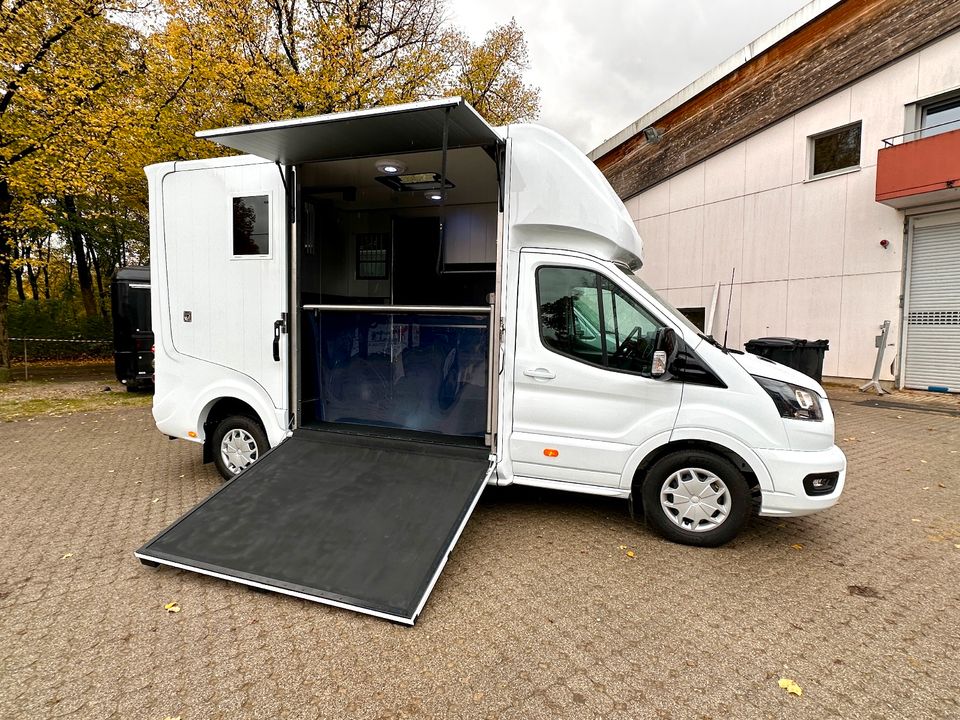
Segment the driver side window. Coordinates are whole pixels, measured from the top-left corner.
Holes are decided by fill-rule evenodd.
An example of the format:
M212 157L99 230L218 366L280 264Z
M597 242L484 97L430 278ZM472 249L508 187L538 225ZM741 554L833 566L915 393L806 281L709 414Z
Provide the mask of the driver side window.
M568 267L540 267L537 272L537 285L540 333L542 342L547 348L589 364L646 375L650 374L656 333L663 326L613 282L596 272Z

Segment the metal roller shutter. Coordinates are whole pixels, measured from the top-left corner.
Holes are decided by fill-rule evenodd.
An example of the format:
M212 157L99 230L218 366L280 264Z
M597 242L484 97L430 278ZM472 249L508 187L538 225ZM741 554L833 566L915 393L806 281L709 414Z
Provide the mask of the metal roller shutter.
M946 390L960 393L960 222L932 225L918 222L914 228L910 255L906 315L906 347L904 367L904 385L911 388Z

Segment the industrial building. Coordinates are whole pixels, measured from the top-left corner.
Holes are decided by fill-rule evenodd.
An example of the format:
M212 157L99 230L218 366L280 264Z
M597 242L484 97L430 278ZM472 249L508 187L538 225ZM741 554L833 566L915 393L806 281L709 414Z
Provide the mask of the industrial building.
M829 340L822 373L833 378L869 378L874 370L881 324L891 322L880 379L905 387L960 391L960 4L954 0L815 0L590 153L626 204L646 245L642 277L697 323L712 324L712 333L738 348L753 337L782 336Z

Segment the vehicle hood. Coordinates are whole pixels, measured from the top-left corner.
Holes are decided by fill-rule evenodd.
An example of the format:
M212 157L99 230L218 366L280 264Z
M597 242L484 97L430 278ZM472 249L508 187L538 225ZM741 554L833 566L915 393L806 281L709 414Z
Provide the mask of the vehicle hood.
M813 390L818 393L821 397L826 398L826 393L820 384L808 376L794 369L760 356L749 353L729 353L749 374L782 381Z

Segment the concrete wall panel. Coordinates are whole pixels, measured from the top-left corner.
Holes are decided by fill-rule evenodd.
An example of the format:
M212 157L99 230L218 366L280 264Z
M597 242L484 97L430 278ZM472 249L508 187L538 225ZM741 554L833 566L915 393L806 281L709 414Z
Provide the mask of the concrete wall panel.
M793 118L788 118L747 139L744 143L745 180L744 191L748 194L788 186L792 181L794 122Z
M703 204L704 200L704 163L700 163L689 168L670 179L668 184L670 188L669 208L670 212L674 212Z
M732 268L736 268L738 276L742 271L742 260L744 197L737 197L732 199L705 205L704 210L703 268L702 281L703 285L711 285L718 281L729 282Z
M881 379L891 379L890 366L897 354L899 303L898 299L901 280L899 272L889 272L876 274L847 276L842 279L842 298L840 312L840 333L837 342L838 368L835 374L844 377L866 377L871 374L876 357L875 337L880 334L880 327L884 320L891 320L891 330L887 341L895 345L886 349L882 370Z
M840 276L807 279L790 280L788 284L786 336L804 338L812 340L825 339L829 340L831 349L825 356L823 374L837 376L838 364L838 351L840 344L840 309L842 281Z
M704 164L705 179L704 190L704 200L707 204L743 195L745 184L745 143L739 143L708 159Z
M761 337L781 337L786 335L787 298L788 283L785 281L749 283L742 286L742 303L740 325L740 333L744 342Z
M903 260L903 214L896 209L876 202L865 202L864 198L870 197L876 185L876 167L868 167L859 172L847 175L847 194L842 274L856 274L880 272L900 272ZM885 250L879 243L885 238L889 244Z
M674 212L669 215L668 246L668 288L697 287L702 285L703 265L703 223L704 209L702 205L691 209Z
M877 152L882 146L882 140L904 132L904 107L916 99L919 56L914 56L881 70L852 87L850 117L851 121L862 120L861 151L861 167L876 166Z
M669 215L660 215L653 217L634 222L643 241L644 253L644 263L640 273L641 277L654 288L664 288L668 286L669 269L668 242Z
M960 53L960 36L953 34L942 39L932 44L920 51L918 76L917 99L922 99L942 93L948 90L960 88L960 63L957 58Z
M670 210L669 201L670 191L669 182L662 182L643 193L635 197L636 201L635 210L636 214L632 219L641 220L650 217L667 214Z
M788 279L790 235L791 199L792 190L789 186L745 196L743 234L743 266L739 273L744 282Z
M843 254L844 226L848 175L839 175L793 186L791 208L791 224L789 248L789 278L808 278L840 274Z

